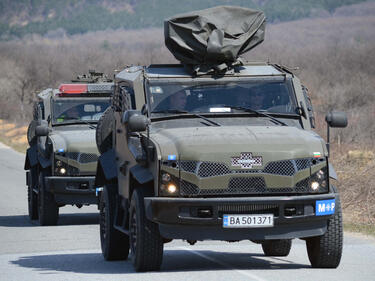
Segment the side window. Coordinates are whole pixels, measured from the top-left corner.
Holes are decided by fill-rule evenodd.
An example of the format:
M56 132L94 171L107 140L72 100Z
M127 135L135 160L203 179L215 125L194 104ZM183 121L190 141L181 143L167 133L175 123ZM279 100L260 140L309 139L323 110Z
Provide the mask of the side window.
M306 87L302 85L302 89L304 96L307 107L308 113L309 118L310 122L312 128L315 128L315 119L314 112L312 104L310 97L308 93L308 89Z

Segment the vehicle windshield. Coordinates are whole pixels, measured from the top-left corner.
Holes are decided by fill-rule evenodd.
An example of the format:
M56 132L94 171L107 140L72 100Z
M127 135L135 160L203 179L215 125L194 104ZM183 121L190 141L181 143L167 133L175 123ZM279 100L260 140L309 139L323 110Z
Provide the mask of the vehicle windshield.
M110 104L110 98L59 98L52 101L52 124L78 123L96 122L99 120L103 113Z
M237 112L243 109L250 109L270 113L296 114L296 105L294 93L288 80L269 81L248 79L238 79L234 81L212 82L198 82L175 83L159 81L150 81L147 86L151 115L165 114L188 113L213 113L218 112L222 113L229 112Z

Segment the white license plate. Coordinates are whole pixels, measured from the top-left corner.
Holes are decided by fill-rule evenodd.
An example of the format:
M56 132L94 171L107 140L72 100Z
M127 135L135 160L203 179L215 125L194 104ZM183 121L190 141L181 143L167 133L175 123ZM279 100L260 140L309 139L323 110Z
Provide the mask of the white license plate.
M223 215L223 227L226 228L242 228L263 227L273 227L274 221L274 216L273 214L269 214L247 215L237 215L233 214L235 215Z

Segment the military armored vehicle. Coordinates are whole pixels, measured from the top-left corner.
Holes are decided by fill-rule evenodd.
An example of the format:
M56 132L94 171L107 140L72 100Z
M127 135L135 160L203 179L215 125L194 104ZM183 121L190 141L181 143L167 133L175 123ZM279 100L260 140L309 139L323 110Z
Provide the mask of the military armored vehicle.
M96 124L110 103L110 97L113 92L113 82L101 73L90 71L89 75L78 76L72 83L61 84L59 89L46 89L38 94L38 100L35 105L34 118L29 125L28 134L29 147L27 151L25 160L26 182L28 189L28 211L30 220L39 219L40 225L54 225L58 222L59 208L67 204L79 206L97 203L95 192L94 183L98 154L95 138Z
M294 238L306 239L307 251L312 267L336 268L341 260L343 235L339 193L330 181L337 176L330 164L327 142L314 131L315 117L307 90L293 72L280 65L268 63L244 63L237 58L245 50L251 49L263 40L265 19L262 12L233 7L219 7L174 17L165 22L165 40L167 46L181 63L126 68L115 76L115 89L111 108L106 111L101 126L110 129L101 132L102 146L97 168L96 185L103 187L99 195L101 252L106 260L126 259L130 253L136 271L158 270L162 262L164 244L174 239L183 239L192 244L199 240L224 240L229 241L250 240L261 245L266 256L288 256ZM345 127L347 123L345 112L330 112L326 119L330 127Z

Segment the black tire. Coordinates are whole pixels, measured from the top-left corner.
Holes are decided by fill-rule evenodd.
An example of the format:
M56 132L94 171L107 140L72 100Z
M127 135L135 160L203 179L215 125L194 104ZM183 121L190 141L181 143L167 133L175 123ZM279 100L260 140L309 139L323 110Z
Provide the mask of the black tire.
M38 200L37 195L33 190L36 186L37 188L38 178L37 170L34 166L33 168L31 168L28 174L29 178L28 181L29 185L27 186L28 198L28 213L30 220L34 220L38 219Z
M59 208L55 200L54 195L46 190L46 187L44 182L44 178L50 174L47 172L43 171L39 173L38 190L38 210L39 222L41 226L56 225L58 220L59 212Z
M38 219L38 204L37 195L32 190L32 186L29 185L27 188L28 190L28 213L30 220L34 220Z
M104 112L100 119L99 119L96 130L96 141L97 147L100 153L102 154L111 149L112 147L112 130L114 126L114 112L112 108L113 107L108 107Z
M262 247L263 251L266 256L288 256L290 252L292 244L292 240L290 239L282 239L280 240L270 240L262 242Z
M326 232L323 236L314 237L306 239L306 244L308 256L312 267L315 268L337 268L340 263L341 258L342 254L343 244L342 212L341 211L340 201L338 199L337 202L336 213L329 219Z
M144 200L143 190L137 188L133 193L130 206L129 225L129 229L132 261L134 267L137 272L144 271L152 271L159 270L162 262L163 254L163 239L160 235L158 225L148 220L145 215Z
M100 215L100 236L102 253L105 260L123 260L127 259L129 252L129 237L125 234L121 232L114 228L114 219L116 207L116 185L109 185L105 186L101 194L101 197L99 205Z

